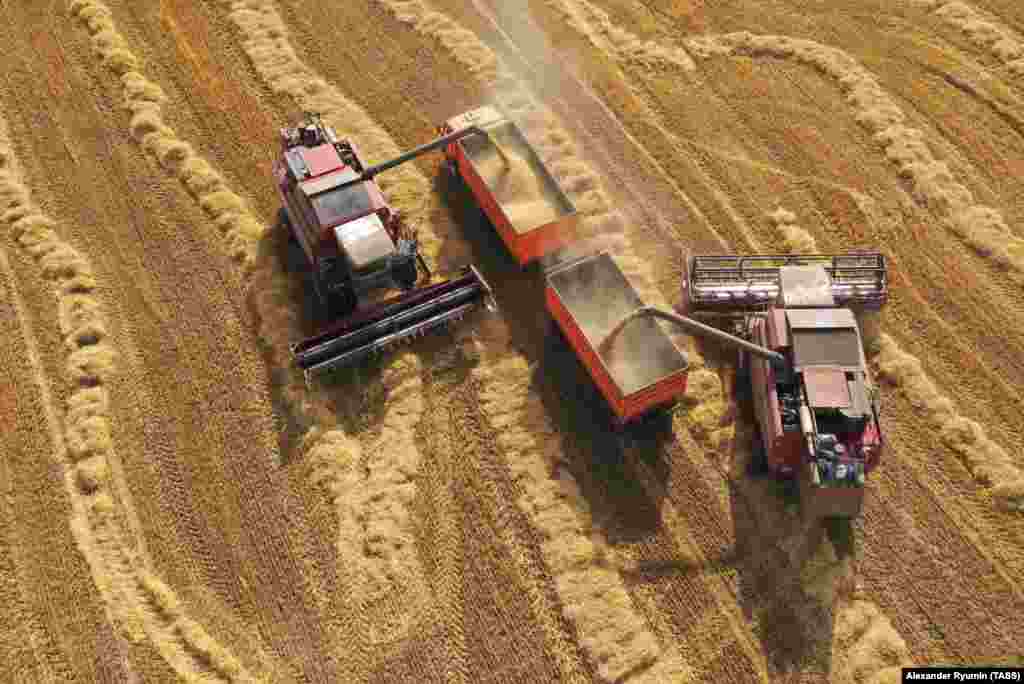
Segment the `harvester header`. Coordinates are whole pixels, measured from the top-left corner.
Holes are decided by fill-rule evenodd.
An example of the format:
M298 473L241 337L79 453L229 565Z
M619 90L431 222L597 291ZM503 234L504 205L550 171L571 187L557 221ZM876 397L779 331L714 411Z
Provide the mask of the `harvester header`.
M742 311L768 307L784 292L786 307L848 307L860 310L878 310L885 304L888 294L885 258L880 252L867 252L841 255L758 255L754 256L716 255L691 256L685 263L682 290L681 313L690 313Z

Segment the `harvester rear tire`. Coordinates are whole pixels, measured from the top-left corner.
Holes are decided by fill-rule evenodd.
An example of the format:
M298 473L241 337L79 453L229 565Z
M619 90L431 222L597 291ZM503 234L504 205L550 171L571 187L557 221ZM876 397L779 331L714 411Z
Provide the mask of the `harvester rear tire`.
M753 477L764 477L769 471L767 459L767 452L759 430L755 428L755 433L752 443L750 459L748 465L749 474Z
M395 270L393 277L400 289L407 291L414 289L418 278L418 274L415 260L411 260L406 263L399 265Z

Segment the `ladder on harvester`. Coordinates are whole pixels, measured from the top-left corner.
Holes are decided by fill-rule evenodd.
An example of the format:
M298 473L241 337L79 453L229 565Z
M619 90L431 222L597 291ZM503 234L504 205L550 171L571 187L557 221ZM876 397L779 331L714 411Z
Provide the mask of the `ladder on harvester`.
M781 268L789 266L822 266L829 275L833 297L838 306L867 310L878 310L884 305L888 293L885 258L876 251L842 255L710 255L691 256L686 262L682 286L682 308L688 312L726 312L761 309L776 300L780 290Z

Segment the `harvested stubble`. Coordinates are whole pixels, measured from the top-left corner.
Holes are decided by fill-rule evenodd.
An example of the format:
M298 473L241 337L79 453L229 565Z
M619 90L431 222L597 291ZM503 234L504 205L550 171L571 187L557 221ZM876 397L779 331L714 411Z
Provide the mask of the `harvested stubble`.
M978 482L991 488L991 493L998 506L1008 510L1024 511L1024 475L1007 452L988 437L983 427L976 422L961 415L952 400L943 395L924 371L918 359L902 351L890 336L882 334L880 341L880 350L877 360L881 376L897 385L906 395L908 399L923 415L933 428L939 431L943 442L953 451Z
M94 581L115 621L131 640L148 639L184 679L211 676L224 681L255 681L229 652L210 638L200 626L194 623L182 633L184 615L163 619L149 607L154 596L140 578L149 571L148 560L139 552L140 542L124 524L131 501L113 496L110 463L116 457L110 434L109 384L117 372L118 354L106 338L102 307L95 296L95 278L88 260L59 236L56 222L43 214L31 201L7 131L6 122L0 119L0 198L11 237L35 259L42 277L53 284L59 328L69 352L64 377L71 387L62 434L58 433L58 465L62 469L73 512L70 524L77 545L90 566ZM111 61L119 64L128 61L122 51L112 53ZM57 407L48 406L49 416L55 420ZM205 657L195 657L200 644L205 651ZM117 44L107 33L101 42Z
M350 556L353 549L360 549L355 568L358 599L370 606L380 633L374 638L381 642L396 638L410 627L427 593L414 542L415 531L410 509L417 490L416 478L421 456L412 435L423 413L418 362L412 356L394 360L384 374L384 383L395 382L379 442L364 449L369 476L350 481L352 475L347 473L353 442L343 437L335 426L316 442L316 431L307 438L319 464L317 477L333 468L340 474L327 480L336 488L346 481L352 493L345 496L334 495L340 524L339 556ZM223 2L243 39L243 46L259 75L272 90L292 97L304 110L320 112L341 136L357 140L360 150L371 159L388 159L401 152L389 135L363 110L300 61L288 41L288 31L272 2L252 0L245 2ZM378 180L389 202L416 224L432 211L423 200L432 196L426 179L413 165L403 165ZM280 330L295 330L278 322L296 317L275 304L273 291L287 288L269 258L261 261L257 276L261 282L276 281L268 290L258 287L262 326L279 356L286 355L287 343ZM308 391L293 372L288 395L292 404L310 414L321 426L336 423L328 411L306 398ZM421 248L432 257L440 243L433 233L420 231ZM333 467L325 463L332 458L337 462ZM291 362L279 357L282 367ZM223 202L238 199L225 196Z
M547 5L556 9L568 18L570 25L586 37L594 46L626 63L636 64L651 69L675 67L690 71L696 69L693 59L683 48L659 44L653 41L645 41L616 25L606 11L584 0L547 0Z
M562 466L557 433L546 418L541 400L530 392L530 369L520 357L484 362L473 371L482 384L482 409L498 435L498 444L507 455L513 480L523 493L517 504L541 536L541 551L563 603L563 614L577 628L581 645L592 659L602 681L656 682L686 679L689 669L675 650L658 646L657 639L634 608L617 570L607 567L600 552L604 534L593 528L589 508L573 477Z
M1011 29L988 17L974 7L958 0L911 0L911 4L925 8L960 30L978 47L987 50L1014 73L1024 73L1024 43Z
M923 131L906 126L906 116L890 95L883 90L877 79L853 57L842 50L809 40L773 35L758 35L746 32L710 35L686 40L690 53L702 59L733 55L795 60L812 67L836 81L849 103L857 109L856 120L884 147L887 158L898 167L900 175L909 181L914 198L941 218L950 230L981 256L988 258L997 266L1010 272L1010 277L1024 283L1024 240L1014 237L999 210L978 204L970 190L956 179L948 163L937 159L925 141Z

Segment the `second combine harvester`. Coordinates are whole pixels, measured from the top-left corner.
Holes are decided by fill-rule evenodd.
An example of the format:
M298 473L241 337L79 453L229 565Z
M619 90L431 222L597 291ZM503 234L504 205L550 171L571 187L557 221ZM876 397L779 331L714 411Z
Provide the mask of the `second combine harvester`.
M492 107L482 107L449 120L438 132L445 135L477 126L489 135L453 140L445 149L450 172L464 181L520 266L545 260L545 306L612 410L614 423L621 427L654 410L675 403L685 392L689 362L654 319L666 320L692 333L738 349L740 390L751 395L757 427L752 463L753 469L800 482L802 508L809 517L854 517L861 511L866 476L880 461L883 443L877 394L867 366L855 311L876 311L884 305L888 293L885 260L880 253L838 255L694 256L686 260L679 312L666 312L645 305L609 253L603 252L561 261L558 251L576 240L578 216L519 128ZM708 325L684 314L734 319L737 336Z

